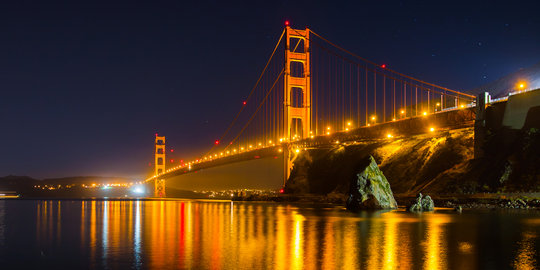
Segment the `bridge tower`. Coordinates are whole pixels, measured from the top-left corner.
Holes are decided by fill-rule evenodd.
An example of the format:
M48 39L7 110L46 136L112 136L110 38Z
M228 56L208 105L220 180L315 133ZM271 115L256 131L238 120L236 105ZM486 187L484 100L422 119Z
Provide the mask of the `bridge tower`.
M156 132L155 143L155 176L165 172L166 157L165 154L166 153L165 148L165 136L159 136ZM154 197L165 197L165 180L163 179L155 178L154 183Z
M296 153L290 144L295 140L300 140L309 137L311 132L311 97L310 64L309 29L299 30L286 26L285 33L286 38L285 57L284 90L284 122L283 136L286 140L288 147L283 151L285 155L284 160L284 183L288 179L292 170L293 163Z

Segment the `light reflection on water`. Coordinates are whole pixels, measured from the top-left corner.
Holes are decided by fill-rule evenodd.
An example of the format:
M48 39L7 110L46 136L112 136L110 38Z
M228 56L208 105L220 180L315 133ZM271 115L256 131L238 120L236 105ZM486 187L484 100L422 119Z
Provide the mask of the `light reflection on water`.
M338 207L241 202L172 200L158 201L20 201L0 201L0 264L5 265L23 265L53 268L65 264L69 266L96 269L106 268L163 269L322 269L349 268L378 269L449 269L500 268L535 269L538 265L540 216L538 212L476 212L459 215L451 211L440 210L433 213L414 214L401 211L349 213Z

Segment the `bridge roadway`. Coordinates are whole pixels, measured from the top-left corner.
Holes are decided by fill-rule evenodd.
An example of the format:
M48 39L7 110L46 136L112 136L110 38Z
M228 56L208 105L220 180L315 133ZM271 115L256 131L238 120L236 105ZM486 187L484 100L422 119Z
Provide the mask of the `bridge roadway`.
M320 135L315 137L289 143L284 143L269 147L255 149L235 154L220 156L208 161L204 161L168 170L163 174L156 177L152 177L146 180L165 179L175 176L191 173L204 169L211 168L233 163L265 158L277 158L290 148L292 151L313 148L319 148L332 147L339 143L344 143L354 141L363 141L388 138L388 134L394 137L404 136L408 136L436 131L454 129L474 126L475 114L475 107L468 107L460 109L447 110L426 115L422 115L404 118L389 122L362 127L346 131L335 132L328 135Z

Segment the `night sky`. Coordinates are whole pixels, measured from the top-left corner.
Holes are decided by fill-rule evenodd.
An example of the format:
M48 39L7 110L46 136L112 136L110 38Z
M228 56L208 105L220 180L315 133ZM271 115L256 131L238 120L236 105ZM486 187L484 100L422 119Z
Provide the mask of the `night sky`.
M340 45L374 62L387 64L392 69L453 89L466 90L473 89L540 61L540 5L532 1L484 1L459 5L454 1L445 1L446 5L431 0L428 5L400 1L353 1L341 3L334 1L293 3L286 1L234 3L225 1L186 4L182 1L151 1L144 3L129 1L117 4L75 1L56 4L44 4L40 1L4 1L0 9L0 175L26 175L38 178L85 175L142 177L151 169L147 164L153 160L153 142L156 131L164 135L178 158L189 158L209 149L230 122L254 84L287 20L296 28L309 27Z

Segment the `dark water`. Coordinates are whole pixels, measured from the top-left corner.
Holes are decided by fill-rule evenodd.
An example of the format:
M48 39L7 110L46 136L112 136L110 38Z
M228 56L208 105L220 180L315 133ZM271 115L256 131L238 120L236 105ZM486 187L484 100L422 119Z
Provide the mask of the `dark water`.
M0 269L43 268L70 269L254 269L334 269L338 268L385 269L512 269L537 269L540 249L540 213L531 211L507 212L497 211L479 211L457 214L449 210L439 210L433 213L415 214L399 211L351 214L338 207L262 203L211 201L62 201L0 200Z

